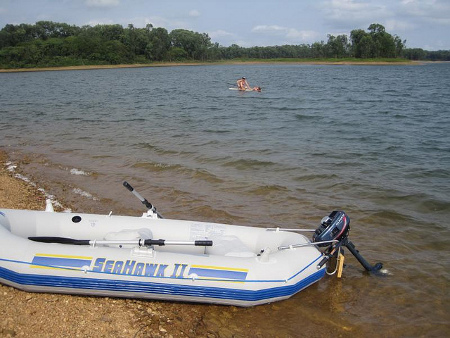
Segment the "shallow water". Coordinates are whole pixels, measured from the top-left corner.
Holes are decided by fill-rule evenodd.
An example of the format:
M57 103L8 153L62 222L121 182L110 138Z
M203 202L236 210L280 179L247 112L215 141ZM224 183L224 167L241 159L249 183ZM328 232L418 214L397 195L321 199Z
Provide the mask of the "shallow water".
M419 66L228 65L0 74L0 146L8 152L23 174L39 184L49 193L62 198L80 211L137 215L144 210L137 199L121 186L126 179L166 217L203 220L255 226L317 227L321 218L336 209L346 210L352 221L351 239L366 259L373 263L381 261L391 275L381 277L368 275L352 256L348 255L342 281L330 276L285 302L249 309L213 308L208 313L210 325L227 325L243 336L250 327L253 333L293 336L319 325L341 335L430 336L449 335L449 267L450 167L450 96L450 63ZM263 92L236 92L228 89L244 74L252 85L262 86Z

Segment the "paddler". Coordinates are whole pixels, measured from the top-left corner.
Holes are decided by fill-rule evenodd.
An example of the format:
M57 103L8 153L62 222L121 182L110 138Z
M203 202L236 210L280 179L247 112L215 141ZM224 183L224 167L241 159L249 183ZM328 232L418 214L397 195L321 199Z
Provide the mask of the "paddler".
M239 90L244 90L251 89L251 88L247 81L245 77L240 78L242 79L237 80L237 85Z

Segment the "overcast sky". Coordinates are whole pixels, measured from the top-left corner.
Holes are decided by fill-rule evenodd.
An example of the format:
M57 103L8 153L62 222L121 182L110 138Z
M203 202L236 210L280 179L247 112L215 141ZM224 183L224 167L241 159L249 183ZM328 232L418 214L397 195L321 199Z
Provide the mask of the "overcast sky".
M180 28L209 34L212 41L224 46L228 46L234 43L244 47L312 43L327 40L327 35L349 34L352 29L367 29L371 23L378 23L383 25L389 33L397 35L406 42L408 48L422 48L428 50L450 49L450 0L257 0L127 0L0 0L0 29L7 24L33 23L43 20L67 23L73 25L120 24L126 27L130 23L137 27L143 27L150 22L155 27L163 27L169 31Z

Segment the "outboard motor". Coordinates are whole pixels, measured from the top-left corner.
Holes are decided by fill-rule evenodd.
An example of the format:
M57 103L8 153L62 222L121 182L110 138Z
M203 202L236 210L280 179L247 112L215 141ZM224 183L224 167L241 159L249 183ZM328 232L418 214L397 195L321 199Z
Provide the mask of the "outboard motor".
M322 244L317 244L317 246L322 247L328 246L324 253L324 257L318 265L317 267L321 268L329 259L338 255L339 249L343 246L347 247L349 250L367 271L379 271L382 267L382 263L377 263L373 266L368 263L359 253L352 242L348 238L350 227L350 219L344 211L333 211L330 215L323 218L320 226L316 229L312 239L313 242L326 242Z
M330 215L323 218L319 227L315 231L313 238L313 242L317 242L337 240L341 240L347 237L350 229L350 219L346 213L342 211L333 211ZM327 243L317 245L322 247L330 245L329 243Z

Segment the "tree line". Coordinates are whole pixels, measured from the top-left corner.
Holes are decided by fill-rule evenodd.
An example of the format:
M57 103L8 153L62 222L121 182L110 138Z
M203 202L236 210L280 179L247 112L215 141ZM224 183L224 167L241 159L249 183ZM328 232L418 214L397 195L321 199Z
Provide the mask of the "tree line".
M368 31L358 29L351 31L350 35L327 36L327 42L322 41L311 44L289 45L262 47L241 47L235 44L225 47L211 41L208 34L195 32L183 29L176 29L169 32L164 28L156 28L149 24L144 28L138 28L131 24L126 27L116 24L110 25L78 26L48 21L40 21L34 24L7 24L0 32L0 68L9 68L84 65L111 64L144 63L159 61L212 61L249 58L254 59L297 58L303 59L334 58L395 58L449 60L449 51L430 52L414 49L405 49L405 42L397 36L389 34L381 24L373 24L368 27Z

